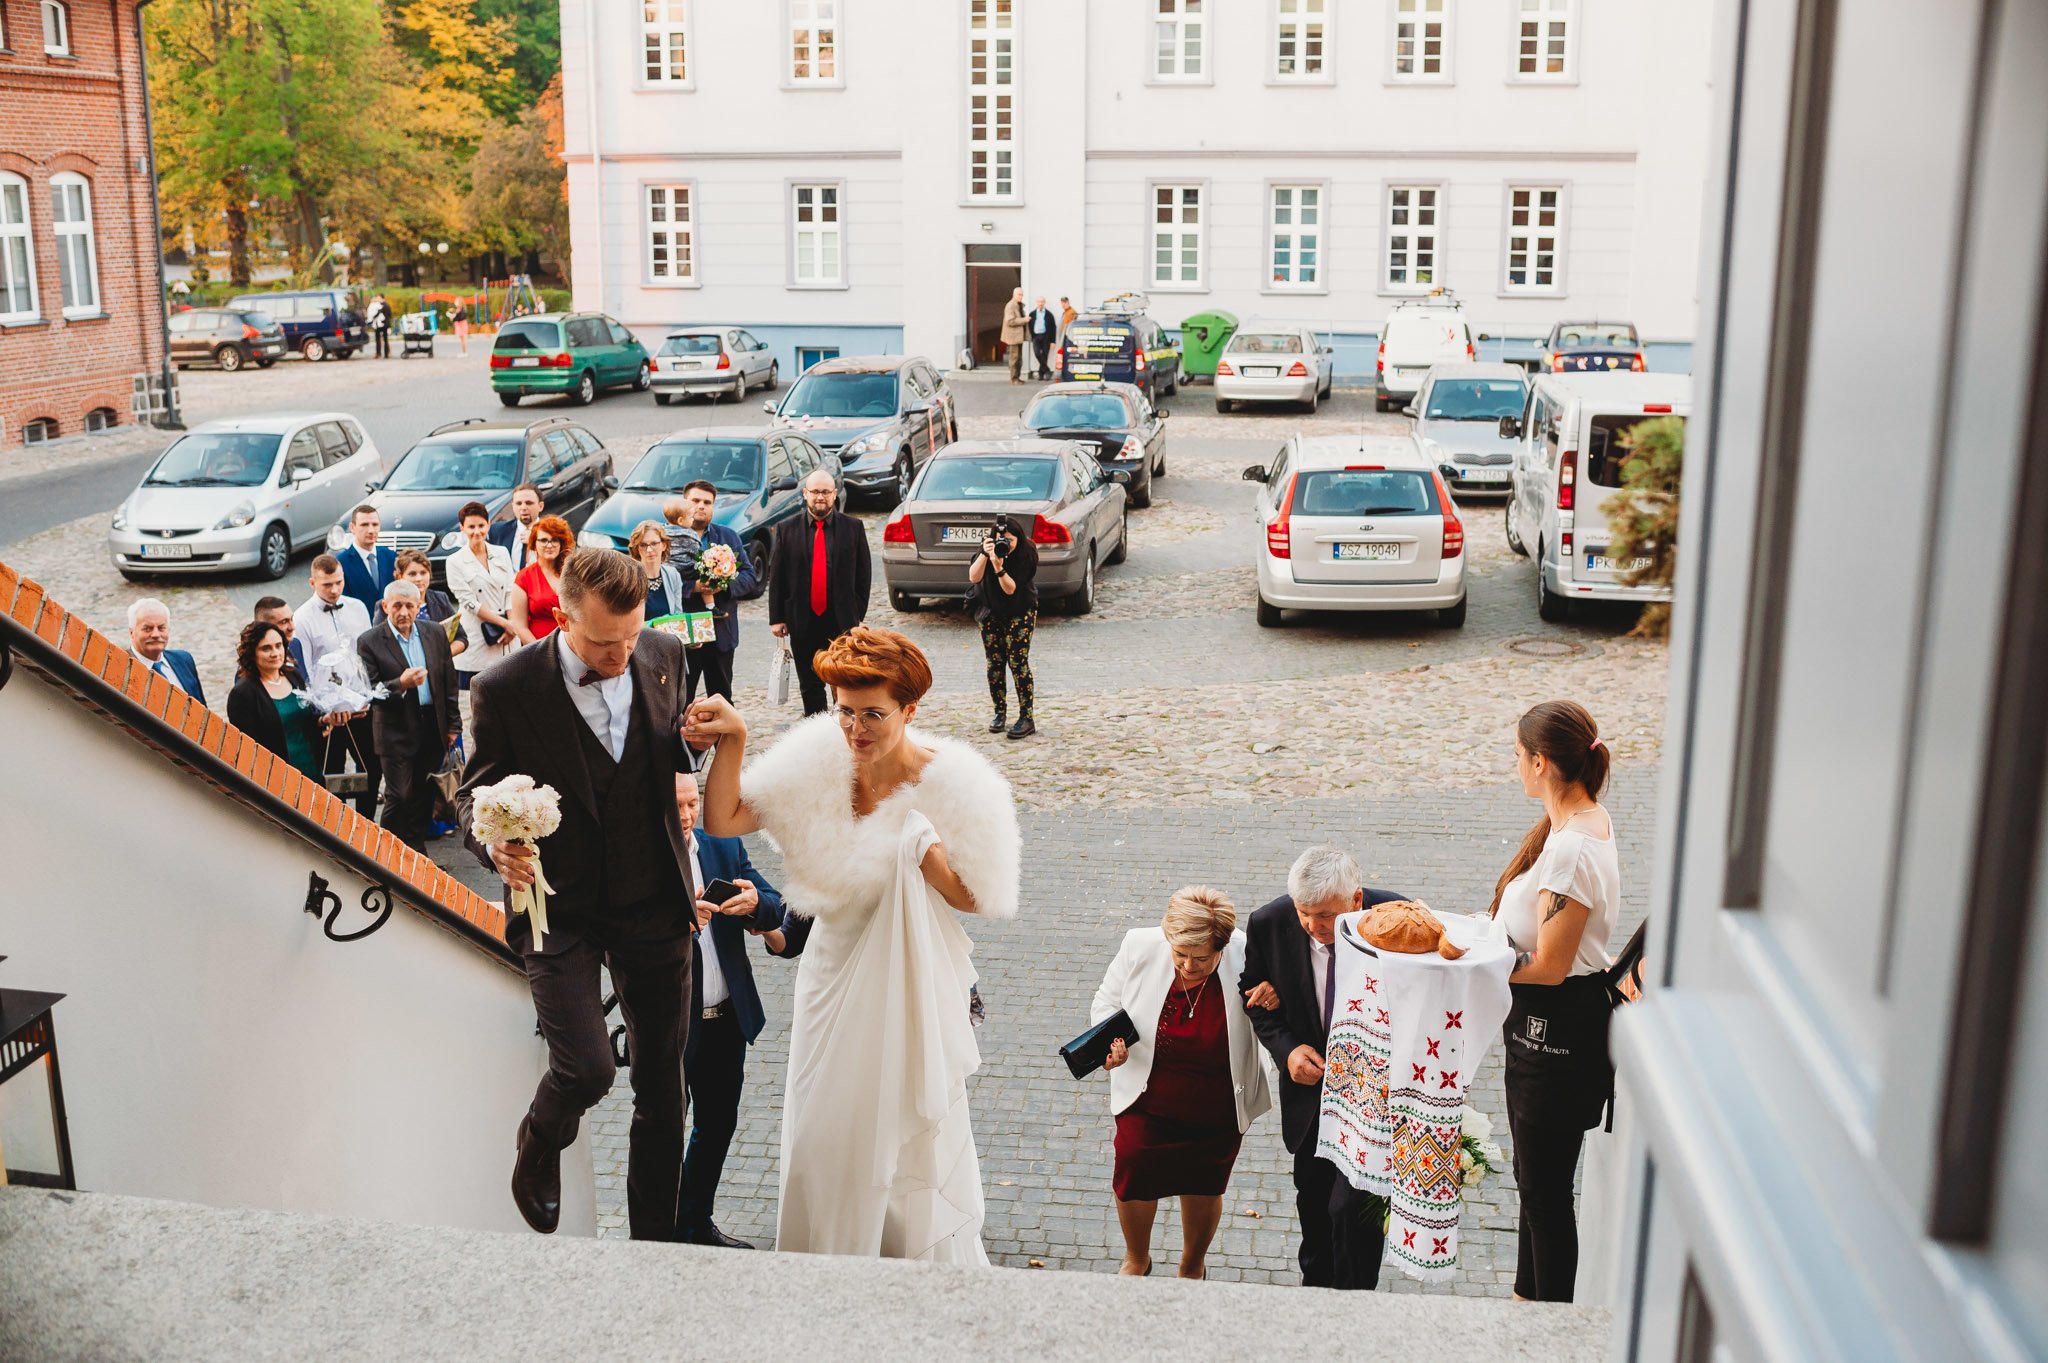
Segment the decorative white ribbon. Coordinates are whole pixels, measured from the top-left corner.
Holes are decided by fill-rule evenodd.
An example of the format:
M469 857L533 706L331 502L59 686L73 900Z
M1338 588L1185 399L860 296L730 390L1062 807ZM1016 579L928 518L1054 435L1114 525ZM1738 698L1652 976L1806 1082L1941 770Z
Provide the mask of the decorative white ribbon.
M511 888L510 907L513 914L523 913L529 916L536 949L542 947L547 928L547 897L553 890L546 877L541 865L537 844L525 838L519 841L536 849L531 864L535 879L532 886L517 885Z

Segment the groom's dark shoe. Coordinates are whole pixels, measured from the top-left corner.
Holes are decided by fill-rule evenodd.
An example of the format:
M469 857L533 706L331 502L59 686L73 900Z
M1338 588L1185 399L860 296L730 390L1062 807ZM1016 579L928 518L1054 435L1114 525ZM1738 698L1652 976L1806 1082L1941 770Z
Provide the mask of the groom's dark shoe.
M695 1230L686 1232L680 1237L685 1243L733 1249L756 1249L753 1244L724 1233L714 1225L708 1222Z
M535 1231L545 1234L554 1232L559 1224L560 1208L560 1182L559 1151L551 1149L532 1131L528 1117L522 1119L517 1132L517 1152L511 1185L516 1205L525 1220Z

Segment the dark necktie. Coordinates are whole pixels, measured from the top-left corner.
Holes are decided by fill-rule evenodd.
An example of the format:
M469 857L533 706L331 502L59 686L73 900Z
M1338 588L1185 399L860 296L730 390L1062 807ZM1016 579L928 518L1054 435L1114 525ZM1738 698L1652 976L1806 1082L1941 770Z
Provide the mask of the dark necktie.
M579 687L586 687L607 679L592 669L586 669L578 683Z
M1327 949L1328 953L1328 961L1325 972L1325 995L1322 1019L1326 1037L1332 1021L1335 998L1335 953L1333 944Z
M824 616L827 606L827 555L825 521L821 519L815 521L810 589L810 606L813 615Z

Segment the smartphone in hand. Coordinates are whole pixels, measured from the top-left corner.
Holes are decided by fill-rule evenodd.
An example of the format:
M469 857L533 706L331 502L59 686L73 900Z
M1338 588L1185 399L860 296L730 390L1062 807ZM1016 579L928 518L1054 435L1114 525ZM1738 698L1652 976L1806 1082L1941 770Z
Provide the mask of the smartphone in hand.
M740 887L729 880L721 878L714 880L704 887L698 898L715 905L720 905L740 894Z

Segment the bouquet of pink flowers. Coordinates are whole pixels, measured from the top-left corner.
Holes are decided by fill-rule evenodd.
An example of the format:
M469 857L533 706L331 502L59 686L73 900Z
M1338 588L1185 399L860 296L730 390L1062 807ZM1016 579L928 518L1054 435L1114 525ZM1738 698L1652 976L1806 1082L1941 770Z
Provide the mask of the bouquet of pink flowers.
M713 543L705 546L698 552L695 562L696 581L699 586L715 593L727 590L737 577L738 567L737 557L732 548L726 544Z
M472 832L478 842L486 846L501 842L520 842L537 849L531 863L535 878L532 886L510 886L508 912L529 914L536 947L542 946L547 928L546 897L552 890L541 867L537 842L558 830L561 820L558 794L551 786L537 785L531 777L517 773L493 785L479 788L473 794Z

